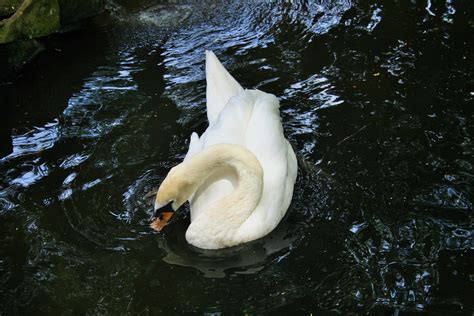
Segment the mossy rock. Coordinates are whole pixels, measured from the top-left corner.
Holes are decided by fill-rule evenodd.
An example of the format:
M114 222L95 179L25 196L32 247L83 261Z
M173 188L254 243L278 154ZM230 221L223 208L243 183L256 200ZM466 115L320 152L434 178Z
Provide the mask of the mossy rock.
M21 39L30 39L48 35L58 31L60 27L59 7L58 0L24 0L20 7L17 10L10 18L0 21L0 43L6 43Z

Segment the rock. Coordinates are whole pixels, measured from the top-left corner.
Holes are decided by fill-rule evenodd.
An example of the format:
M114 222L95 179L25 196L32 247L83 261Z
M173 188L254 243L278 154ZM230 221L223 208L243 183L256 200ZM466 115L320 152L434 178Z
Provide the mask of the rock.
M71 25L77 24L79 22L85 19L90 18L102 12L104 8L104 0L58 0L60 9L60 19L61 29L69 29Z
M0 0L0 16L7 16L13 14L12 16L0 21L0 43L6 43L17 40L30 39L45 36L56 32L60 30L66 30L70 29L79 22L83 20L94 16L102 12L104 5L104 0L5 0Z
M16 11L20 6L22 2L22 0L0 0L0 17L6 17L10 16L16 12Z
M10 18L0 21L0 43L6 43L22 39L30 39L47 35L58 31L60 26L59 11L59 5L57 0L24 0L20 7L17 10Z
M37 55L43 49L43 45L34 38L43 37L59 31L65 31L70 30L79 26L79 22L83 20L99 14L104 9L104 0L0 0L0 84L12 80L23 66Z

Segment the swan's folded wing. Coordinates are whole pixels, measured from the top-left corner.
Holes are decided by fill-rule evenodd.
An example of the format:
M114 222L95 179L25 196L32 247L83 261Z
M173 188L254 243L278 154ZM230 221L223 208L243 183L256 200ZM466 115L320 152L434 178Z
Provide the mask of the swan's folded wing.
M245 146L253 152L259 159L261 163L271 162L273 160L277 160L286 161L286 150L287 142L284 136L279 111L279 101L274 95L262 92L257 90L253 90L255 101L247 127L245 136L246 142Z
M291 201L297 171L296 159L292 148L284 136L279 111L279 103L277 98L273 95L259 91L255 91L258 93L247 128L246 137L246 147L254 153L261 164L264 171L264 189L261 200L257 208L244 223L239 230L239 236L247 238L258 238L263 236L276 227L285 214Z
M237 144L245 147L246 141L246 132L248 123L252 115L253 107L255 103L255 96L251 90L244 90L235 96L231 97L219 115L218 119L213 124L209 126L205 133L200 137L204 148L216 144L222 143Z

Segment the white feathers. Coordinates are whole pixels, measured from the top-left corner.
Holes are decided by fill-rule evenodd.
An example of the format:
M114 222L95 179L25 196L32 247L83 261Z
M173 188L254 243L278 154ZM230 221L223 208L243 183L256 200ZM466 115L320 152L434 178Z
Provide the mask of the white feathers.
M254 154L263 170L263 190L257 205L247 218L240 219L238 227L235 227L232 211L239 207L238 205L228 205L217 210L214 205L235 193L239 180L234 171L225 169L219 170L211 177L205 180L203 184L189 199L191 208L192 233L186 235L187 241L200 247L213 249L226 246L232 246L263 237L275 228L284 216L290 204L297 172L297 164L294 151L284 136L279 111L279 100L273 95L257 90L243 90L236 80L228 73L212 52L206 50L207 110L209 126L200 138L196 133L192 134L189 148L185 161L214 144L231 144L240 145ZM215 231L222 231L224 235L216 236ZM226 239L216 243L216 238ZM220 218L219 222L212 218ZM213 215L212 212L221 212Z

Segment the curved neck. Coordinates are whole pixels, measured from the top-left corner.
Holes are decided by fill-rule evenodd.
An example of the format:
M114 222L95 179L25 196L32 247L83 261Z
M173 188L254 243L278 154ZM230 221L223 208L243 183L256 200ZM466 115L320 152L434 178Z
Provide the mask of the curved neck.
M191 197L206 180L216 172L225 168L234 170L237 177L237 186L231 194L215 202L196 216L192 221L187 233L187 238L192 235L206 235L215 238L224 234L226 239L238 229L257 207L263 192L263 169L253 153L241 146L232 144L219 144L210 146L193 156L188 158L175 168L173 177L184 178L187 188L183 190L178 189L181 195L179 205Z
M187 178L187 182L192 183L192 187L190 194L185 198L187 199L209 178L216 172L223 169L230 169L234 170L237 176L237 186L233 193L217 202L220 207L224 207L231 209L237 208L237 212L243 217L242 222L249 216L258 204L262 194L263 188L263 169L253 153L241 146L232 144L219 144L210 146L197 154L185 160L180 166L181 171Z
M180 164L171 169L158 190L155 202L155 210L171 202L173 209L177 209L208 181L212 182L212 177L219 173L224 173L230 169L237 177L237 185L232 193L207 205L193 216L186 234L187 241L197 247L209 249L215 249L235 245L233 241L237 231L257 207L263 194L263 170L259 162L253 153L241 146L233 144L216 144L208 147L196 154L187 158Z

